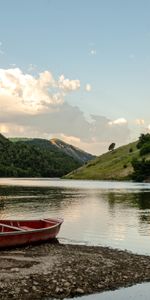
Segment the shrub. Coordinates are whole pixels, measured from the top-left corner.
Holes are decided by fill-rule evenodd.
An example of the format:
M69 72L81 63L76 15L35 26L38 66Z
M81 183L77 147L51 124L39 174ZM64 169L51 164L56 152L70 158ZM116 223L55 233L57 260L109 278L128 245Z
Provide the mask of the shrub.
M141 134L139 138L139 140L137 144L137 148L139 149L142 148L143 145L149 143L150 143L150 134L148 133L146 134Z
M144 145L143 146L140 150L140 154L141 156L146 154L150 153L150 142Z
M132 176L132 179L136 181L140 181L141 182L147 179L148 178L150 178L150 160L145 160L145 157L144 159L139 161L136 159L135 158L132 162L132 164L134 171L134 172Z

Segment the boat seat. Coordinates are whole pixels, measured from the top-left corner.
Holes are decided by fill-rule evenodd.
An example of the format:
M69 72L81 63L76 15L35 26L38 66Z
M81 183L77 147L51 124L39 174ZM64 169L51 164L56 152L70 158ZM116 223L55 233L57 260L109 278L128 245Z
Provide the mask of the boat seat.
M26 226L19 226L20 229L27 230L31 230L31 228Z
M20 228L15 226L9 225L2 223L0 223L0 226L2 226L2 233L3 231L3 227L14 229L20 231L24 230Z

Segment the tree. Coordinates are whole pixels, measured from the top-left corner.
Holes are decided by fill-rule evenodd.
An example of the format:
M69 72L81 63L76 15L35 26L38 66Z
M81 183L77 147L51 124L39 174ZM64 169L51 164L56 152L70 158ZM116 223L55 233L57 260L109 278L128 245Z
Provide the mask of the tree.
M113 151L115 147L116 144L114 142L110 144L108 148L109 151Z
M150 143L150 134L148 133L146 134L142 134L140 135L138 143L137 142L137 147L138 149L142 148L145 144Z
M133 175L132 173L132 178L133 180L141 182L147 180L149 181L150 179L150 160L146 160L144 157L142 160L133 159L132 162L132 166L134 170Z

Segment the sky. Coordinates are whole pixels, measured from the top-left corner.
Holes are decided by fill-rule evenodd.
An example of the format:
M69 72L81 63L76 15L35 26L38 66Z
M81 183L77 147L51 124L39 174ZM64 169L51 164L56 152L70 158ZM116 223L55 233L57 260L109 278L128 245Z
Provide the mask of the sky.
M91 153L98 155L108 150L108 146L113 142L118 146L131 142L137 139L141 133L150 132L150 4L149 0L36 0L0 0L0 132L7 137L37 137L49 139L58 138Z

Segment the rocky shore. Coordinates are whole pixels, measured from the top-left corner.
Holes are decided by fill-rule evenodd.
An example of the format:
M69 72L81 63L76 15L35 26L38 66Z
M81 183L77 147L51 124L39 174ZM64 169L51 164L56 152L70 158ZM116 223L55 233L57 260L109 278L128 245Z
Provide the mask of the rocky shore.
M0 251L0 300L14 299L25 300L32 299L43 300L56 298L60 299L99 292L127 286L144 281L150 281L150 256L138 255L127 252L105 247L99 247L76 245L67 245L56 243L48 243L40 245Z

